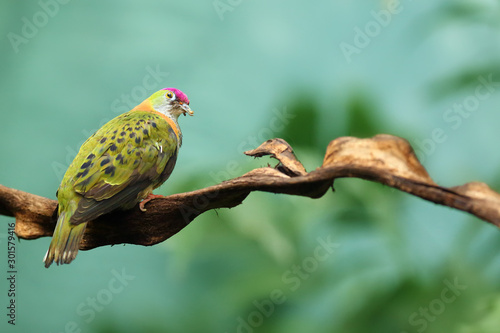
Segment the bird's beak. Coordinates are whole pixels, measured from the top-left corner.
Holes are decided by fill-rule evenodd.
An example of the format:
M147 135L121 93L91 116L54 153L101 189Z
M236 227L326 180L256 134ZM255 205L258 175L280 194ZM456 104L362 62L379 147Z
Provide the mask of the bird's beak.
M194 112L190 109L189 105L183 103L182 105L181 103L181 108L183 111L184 117L186 114L187 113L191 116L193 116Z

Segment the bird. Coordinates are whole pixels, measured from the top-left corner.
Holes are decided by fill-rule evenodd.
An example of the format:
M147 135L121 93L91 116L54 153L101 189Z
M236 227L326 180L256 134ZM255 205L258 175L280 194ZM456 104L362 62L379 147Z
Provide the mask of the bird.
M153 190L158 187L168 179L174 168L179 150L182 144L182 135L177 118L182 114L193 115L187 95L177 88L164 88L154 93L133 109L114 118L104 125L85 141L64 175L56 194L58 202L58 213L57 222L49 248L43 260L47 269L54 261L57 265L71 263L77 255L87 223L102 215L113 211L130 209L139 203L139 207L142 211L146 210L144 206L148 201L161 196L152 194Z

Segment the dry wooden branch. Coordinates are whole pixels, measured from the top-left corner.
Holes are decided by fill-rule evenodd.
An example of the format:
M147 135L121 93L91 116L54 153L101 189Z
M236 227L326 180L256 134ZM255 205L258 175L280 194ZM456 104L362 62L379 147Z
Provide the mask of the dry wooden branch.
M484 183L473 182L460 186L449 188L438 186L419 162L407 140L389 135L379 135L368 139L360 139L352 137L342 137L332 141L328 146L322 166L308 173L296 158L291 147L282 139L268 140L257 148L244 154L256 157L269 155L277 159L279 163L276 168L266 167L253 170L239 177L205 188L190 192L177 194L154 200L147 204L147 211L143 212L137 208L127 211L119 211L101 217L94 221L89 222L80 248L86 250L101 246L125 243L147 245L151 245L164 241L182 229L199 215L208 210L219 208L230 208L240 204L251 191L262 191L318 198L324 195L336 178L347 177L355 177L377 182L420 197L433 202L468 212L500 227L500 195L492 190ZM56 201L34 195L0 185L0 214L16 217L16 233L19 238L30 239L52 235L56 220L55 215Z

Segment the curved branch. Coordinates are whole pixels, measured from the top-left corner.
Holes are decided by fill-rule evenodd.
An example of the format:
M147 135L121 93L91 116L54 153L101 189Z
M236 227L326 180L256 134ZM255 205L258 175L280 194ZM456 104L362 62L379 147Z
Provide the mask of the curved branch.
M352 177L378 182L433 202L467 212L500 227L500 194L492 190L484 183L473 182L460 186L448 188L437 185L419 162L408 142L401 138L383 134L367 139L360 139L352 137L342 137L332 141L328 146L322 166L311 172L307 173L302 165L296 158L291 147L282 139L268 140L256 149L244 153L250 156L258 157L268 155L278 160L279 164L274 168L268 167L255 169L241 176L216 185L194 191L172 195L154 200L147 204L147 211L143 212L137 207L131 210L113 212L88 223L80 248L85 251L100 246L124 243L147 245L152 245L164 241L182 229L200 214L211 209L235 207L241 203L251 191L262 191L318 198L324 195L332 185L335 178ZM0 185L0 214L16 217L16 233L19 238L30 239L52 235L56 220L55 212L57 201L48 199Z

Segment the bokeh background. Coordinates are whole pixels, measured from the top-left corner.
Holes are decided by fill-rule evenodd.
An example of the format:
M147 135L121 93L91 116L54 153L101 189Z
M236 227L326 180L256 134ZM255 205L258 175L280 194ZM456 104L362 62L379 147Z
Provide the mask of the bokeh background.
M240 174L273 161L248 159L242 152L271 137L281 137L290 142L308 171L320 166L328 141L346 135L367 137L384 132L408 138L435 182L449 187L477 179L500 191L499 123L500 83L500 3L494 0L422 1L234 1L104 1L0 1L0 171L0 184L54 199L61 177L83 141L106 121L127 110L158 89L174 85L188 94L196 117L179 118L185 139L174 174L156 193L167 194L197 189ZM17 325L7 325L7 223L14 220L0 215L1 332L261 332L497 332L500 324L500 230L473 217L369 182L346 178L335 182L336 190L317 200L265 193L252 193L240 207L205 213L174 237L154 247L121 245L82 252L72 265L45 269L41 263L50 238L17 242Z

